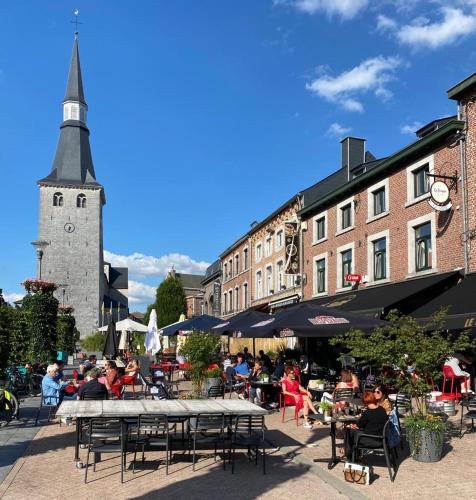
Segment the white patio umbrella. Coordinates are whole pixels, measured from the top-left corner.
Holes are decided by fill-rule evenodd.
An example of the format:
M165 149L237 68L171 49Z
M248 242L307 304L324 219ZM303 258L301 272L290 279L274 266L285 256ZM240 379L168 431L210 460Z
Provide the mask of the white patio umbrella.
M147 352L154 354L160 350L161 346L160 338L157 325L157 317L156 310L152 308L147 329L144 345Z
M123 332L127 330L133 332L142 332L144 333L148 331L148 327L136 321L129 319L131 318L127 318L116 323L116 331L120 331ZM99 331L107 331L108 326L104 326L100 328L99 327Z

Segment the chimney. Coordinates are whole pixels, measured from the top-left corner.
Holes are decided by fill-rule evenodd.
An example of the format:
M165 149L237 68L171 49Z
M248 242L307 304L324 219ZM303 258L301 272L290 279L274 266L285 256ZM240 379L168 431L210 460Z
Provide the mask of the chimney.
M341 141L342 149L342 168L347 168L349 173L356 166L365 162L365 139L358 138L352 137L347 137ZM350 178L350 173L348 177Z

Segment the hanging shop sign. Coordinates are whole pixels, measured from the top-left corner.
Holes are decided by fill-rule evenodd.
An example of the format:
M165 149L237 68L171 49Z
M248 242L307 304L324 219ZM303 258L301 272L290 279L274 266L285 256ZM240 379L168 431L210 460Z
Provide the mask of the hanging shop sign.
M346 282L359 282L363 281L363 276L359 274L346 274L344 278Z
M436 180L432 185L430 191L430 196L431 196L428 200L428 202L433 209L439 211L444 211L448 210L452 207L452 203L450 199L450 189L448 185L444 182L440 180Z
M285 249L286 253L285 274L291 274L296 275L300 273L299 238L299 227L298 222L290 221L285 221Z

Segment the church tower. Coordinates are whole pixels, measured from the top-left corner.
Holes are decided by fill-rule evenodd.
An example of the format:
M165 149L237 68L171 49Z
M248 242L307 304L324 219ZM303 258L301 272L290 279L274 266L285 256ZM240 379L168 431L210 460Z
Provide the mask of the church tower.
M103 224L102 211L105 200L104 187L96 181L89 140L89 131L86 124L88 107L85 100L82 81L77 35L75 35L66 91L63 103L63 121L60 127L60 134L52 169L49 175L37 182L40 188L39 239L47 242L42 259L42 278L56 283L60 285L57 295L58 300L74 307L77 326L82 338L103 324L101 308L107 283L104 277L103 246Z

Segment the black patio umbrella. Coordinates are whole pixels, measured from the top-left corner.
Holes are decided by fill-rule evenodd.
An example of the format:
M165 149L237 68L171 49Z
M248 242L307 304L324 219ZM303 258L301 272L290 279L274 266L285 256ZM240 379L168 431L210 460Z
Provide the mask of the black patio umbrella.
M241 328L247 328L251 325L269 319L270 315L259 311L249 309L242 312L225 321L222 322L212 328L212 332L219 333L223 335L232 335L236 337L240 337Z
M109 359L114 359L118 356L117 341L117 336L115 323L112 317L108 326L105 343L103 350L103 356Z
M368 333L378 326L384 326L387 322L366 317L304 302L282 310L257 323L241 328L241 337L267 338L275 336L284 337L331 337L345 333L351 329L358 329Z
M174 335L181 332L198 331L212 331L212 327L222 322L222 320L213 316L203 314L203 315L185 320L168 326L162 329L159 333L165 336L169 336Z

